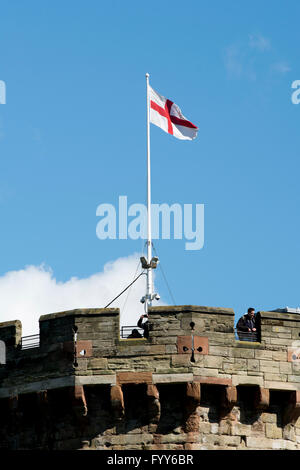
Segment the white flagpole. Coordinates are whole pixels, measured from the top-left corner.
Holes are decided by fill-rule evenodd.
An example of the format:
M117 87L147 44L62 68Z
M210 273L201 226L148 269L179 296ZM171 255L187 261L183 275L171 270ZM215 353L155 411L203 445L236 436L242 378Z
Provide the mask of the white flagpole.
M150 112L149 81L149 73L146 73L147 97L147 213L148 221L147 225L148 229L147 238L147 257L148 265L151 263L152 257L152 247L151 224L151 177L150 154ZM152 306L153 288L152 268L148 266L147 272L147 287L145 303L145 310L148 314L148 306Z

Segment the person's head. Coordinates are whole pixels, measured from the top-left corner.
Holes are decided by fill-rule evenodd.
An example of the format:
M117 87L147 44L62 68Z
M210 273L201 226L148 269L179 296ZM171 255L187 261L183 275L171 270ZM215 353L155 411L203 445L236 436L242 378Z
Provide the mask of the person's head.
M249 317L253 318L255 314L255 309L251 307L249 308L248 309L248 315Z

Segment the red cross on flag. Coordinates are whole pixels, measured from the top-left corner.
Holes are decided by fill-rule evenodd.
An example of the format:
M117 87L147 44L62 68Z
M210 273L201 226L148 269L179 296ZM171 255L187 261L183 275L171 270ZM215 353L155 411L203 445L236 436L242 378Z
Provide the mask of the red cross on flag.
M184 140L194 140L197 136L198 128L184 117L179 107L174 103L158 93L149 86L150 108L150 122L154 124L175 137Z

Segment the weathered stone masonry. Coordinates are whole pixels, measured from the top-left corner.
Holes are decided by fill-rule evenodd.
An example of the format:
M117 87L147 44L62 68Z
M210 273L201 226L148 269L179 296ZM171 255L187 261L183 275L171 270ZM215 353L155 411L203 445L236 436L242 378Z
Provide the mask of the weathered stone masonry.
M6 364L0 366L0 449L98 449L102 450L145 449L184 450L199 449L300 449L300 360L295 355L295 343L300 340L300 315L274 312L262 312L258 314L261 322L260 341L253 343L236 341L234 334L234 311L229 309L193 306L151 308L149 313L150 331L149 339L119 339L119 309L82 309L47 315L40 317L40 347L24 350L20 348L22 330L20 321L0 323L0 338L6 345Z

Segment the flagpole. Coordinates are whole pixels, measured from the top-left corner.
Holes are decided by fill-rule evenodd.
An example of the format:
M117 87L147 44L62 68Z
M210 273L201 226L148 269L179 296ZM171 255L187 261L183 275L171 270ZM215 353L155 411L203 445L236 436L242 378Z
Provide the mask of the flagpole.
M151 262L152 258L152 246L151 223L151 177L150 154L150 112L149 85L149 73L146 73L147 99L147 216L148 220L147 227L147 258L148 262L147 275L147 288L145 302L145 310L148 314L148 307L152 305L153 289L153 285L152 268L149 266Z

